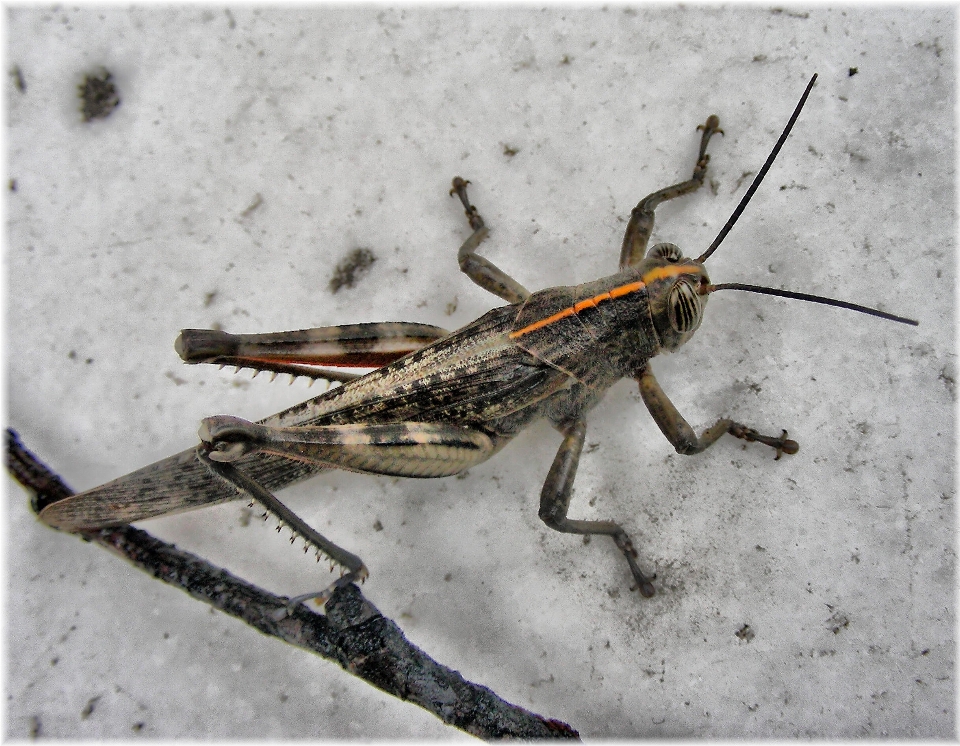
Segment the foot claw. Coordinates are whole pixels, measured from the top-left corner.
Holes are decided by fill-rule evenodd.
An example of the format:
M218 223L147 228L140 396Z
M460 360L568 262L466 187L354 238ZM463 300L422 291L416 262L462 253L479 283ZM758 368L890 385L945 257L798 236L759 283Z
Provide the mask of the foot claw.
M795 441L787 438L788 432L784 429L779 437L764 436L755 430L739 424L735 423L729 427L729 433L748 442L758 442L770 446L776 450L775 460L779 460L784 453L791 455L796 454L799 450L799 444Z
M657 576L654 575L649 577L644 574L639 567L636 561L637 553L632 544L632 542L626 534L622 534L613 536L614 541L621 550L627 560L632 574L636 583L636 587L642 596L646 598L653 597L656 593L652 580Z
M323 606L332 596L337 589L348 584L356 582L363 583L370 574L364 565L357 570L346 573L322 591L305 594L290 598L285 610L288 615L291 614L296 606L309 600L314 599L318 606Z
M639 583L637 587L641 595L646 598L652 598L656 593L654 585L648 580L644 578L644 581Z

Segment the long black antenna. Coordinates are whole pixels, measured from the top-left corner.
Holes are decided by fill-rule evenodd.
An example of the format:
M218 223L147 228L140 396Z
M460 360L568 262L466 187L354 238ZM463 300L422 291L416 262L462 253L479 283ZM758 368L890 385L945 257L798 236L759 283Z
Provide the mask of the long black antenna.
M724 283L715 285L707 285L702 292L710 293L720 290L739 290L805 301L817 303L856 311L888 320L911 325L918 326L918 321L899 316L856 304L815 295L739 283Z
M791 117L776 144L749 188L737 207L709 248L696 260L702 264L716 250L737 221L776 158L798 117L817 78L816 72L810 80Z

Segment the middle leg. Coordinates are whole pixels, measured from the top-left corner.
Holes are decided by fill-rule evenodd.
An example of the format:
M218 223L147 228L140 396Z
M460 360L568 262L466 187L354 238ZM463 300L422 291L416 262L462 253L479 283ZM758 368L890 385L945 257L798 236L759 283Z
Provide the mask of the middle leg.
M461 270L476 284L510 303L519 303L530 297L530 292L493 263L475 252L488 233L488 229L478 211L469 201L466 188L469 182L459 177L454 177L450 195L456 194L460 199L473 232L461 246L458 252L458 260Z
M567 515L572 494L572 489L585 437L586 427L585 420L581 418L571 425L559 449L542 489L539 516L548 526L560 532L584 535L598 534L610 536L626 558L641 595L650 598L656 593L651 579L640 570L636 560L637 554L628 535L617 523L610 521L593 521L569 519Z

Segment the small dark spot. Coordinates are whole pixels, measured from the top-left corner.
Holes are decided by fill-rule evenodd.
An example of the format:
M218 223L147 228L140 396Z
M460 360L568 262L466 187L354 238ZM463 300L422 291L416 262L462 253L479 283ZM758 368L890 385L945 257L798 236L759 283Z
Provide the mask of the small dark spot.
M508 157L513 157L519 152L519 148L514 148L504 143L503 150L503 154Z
M145 723L141 721L141 722L134 723L131 727L134 732L138 732L142 731L145 726Z
M59 657L55 657L51 659L50 664L51 666L55 666L57 665L59 661Z
M527 69L532 69L536 67L536 58L532 56L525 59L521 60L513 65L513 71L516 72Z
M42 723L39 715L33 715L30 719L29 737L34 739L39 738L42 734Z
M373 525L373 529L377 532L383 531L384 528L382 522L378 519L376 519Z
M920 654L921 656L925 656L929 654L930 650L928 649L923 649Z
M85 122L108 117L120 103L115 86L112 82L112 74L102 67L99 75L86 75L83 82L78 87L80 97L82 101L81 112Z
M93 363L95 359L91 358L86 358L85 360L85 364L89 365Z
M756 54L752 59L753 62L762 62L766 60L767 56L764 54Z
M770 10L773 15L778 15L782 14L788 17L803 19L809 18L809 12L791 11L785 8L780 7L776 7Z
M169 371L165 373L165 377L172 381L175 385L179 386L188 383L188 381L175 375L173 372Z
M856 67L850 67L848 70L848 77L852 77L858 73L858 68Z
M851 150L849 145L844 148L844 152L849 156L852 161L860 162L861 163L869 161L869 158Z
M367 273L376 260L376 256L371 250L364 248L357 248L350 252L336 267L329 283L330 292L336 294L342 287L352 288L360 278Z
M449 316L453 315L456 311L458 306L458 298L459 297L455 296L452 302L447 302L445 309L445 315Z
M16 192L17 190L17 181L15 178L11 178L8 183L8 187L10 192Z
M217 291L211 291L206 293L204 297L204 307L210 307L213 303L218 293Z
M86 720L92 715L96 708L98 702L102 695L99 695L90 699L81 711L81 719Z
M72 360L76 360L78 356L76 351L75 350L71 350L68 354L68 358Z
M225 13L228 20L228 28L232 29L236 28L236 21L230 10L226 8Z
M261 194L257 193L247 208L240 213L240 219L244 219L248 217L263 204L263 199Z
M549 684L553 684L555 680L554 674L550 674L550 676L546 678L542 677L529 683L530 688L537 688L543 685Z
M934 52L936 57L940 58L944 50L937 36L932 43L926 42L919 42L915 44L915 48L924 49L932 49Z
M568 55L564 54L560 62L561 65L568 65L572 63L573 58Z
M20 93L25 93L26 89L25 81L21 70L18 65L14 65L10 70L10 74L13 80L15 86Z
M937 379L943 381L952 399L955 401L957 400L956 389L956 384L951 365L951 371L946 367L942 368Z
M453 576L452 573L446 573L443 578L445 582L449 582L451 581Z
M735 636L744 641L749 642L753 640L755 636L754 632L751 628L749 624L743 624L742 627L735 632Z
M278 697L280 702L282 703L287 701L289 697L288 696L285 692L280 692Z
M582 542L585 546L591 543L591 535L587 534L583 536Z
M827 627L834 635L839 634L840 631L848 627L850 622L847 616L838 610L826 622Z
M754 171L743 171L739 178L735 181L734 187L731 193L735 193L740 187L744 181L754 175Z

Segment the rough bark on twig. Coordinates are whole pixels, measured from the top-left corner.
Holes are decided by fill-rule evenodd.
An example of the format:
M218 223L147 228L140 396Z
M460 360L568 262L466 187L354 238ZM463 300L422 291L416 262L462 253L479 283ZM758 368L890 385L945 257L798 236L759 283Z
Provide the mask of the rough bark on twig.
M398 626L375 608L354 584L338 589L326 605L326 614L316 614L301 604L287 614L288 599L263 590L198 557L159 540L145 532L128 525L78 533L78 535L109 550L148 573L223 612L235 616L261 632L324 657L389 694L421 706L446 723L484 739L512 737L529 738L559 737L578 738L578 733L567 724L543 717L508 703L487 688L467 681L457 672L439 664L407 640ZM33 511L75 493L23 446L15 432L8 429L6 455L8 472L31 493Z

